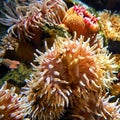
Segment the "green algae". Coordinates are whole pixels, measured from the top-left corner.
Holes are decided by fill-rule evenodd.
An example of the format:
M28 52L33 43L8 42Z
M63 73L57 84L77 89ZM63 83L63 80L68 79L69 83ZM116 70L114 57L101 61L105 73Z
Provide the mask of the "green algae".
M19 88L25 85L25 79L28 79L29 78L31 73L32 73L32 69L27 67L24 63L21 63L18 67L17 69L14 69L7 72L7 74L3 75L5 76L1 78L0 81L0 86L6 81L9 83L14 85L15 86L19 87Z

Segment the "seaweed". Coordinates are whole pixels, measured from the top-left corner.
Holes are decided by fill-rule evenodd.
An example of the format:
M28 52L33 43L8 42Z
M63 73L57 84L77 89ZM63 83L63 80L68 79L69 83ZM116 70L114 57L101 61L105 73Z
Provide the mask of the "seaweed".
M17 69L10 70L7 72L8 73L4 75L0 80L0 85L1 87L6 80L7 82L14 85L15 86L19 87L19 88L25 85L25 79L29 78L30 74L32 73L32 69L27 67L24 63L21 63Z

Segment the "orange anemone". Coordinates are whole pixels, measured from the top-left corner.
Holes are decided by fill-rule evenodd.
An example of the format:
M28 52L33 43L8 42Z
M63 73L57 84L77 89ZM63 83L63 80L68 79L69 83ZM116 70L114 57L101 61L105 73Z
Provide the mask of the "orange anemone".
M75 31L77 32L78 37L81 35L89 36L94 33L97 33L99 29L98 19L85 9L85 7L81 6L83 7L75 5L76 6L72 7L67 11L65 16L62 21L62 25L60 25L66 28L72 33Z

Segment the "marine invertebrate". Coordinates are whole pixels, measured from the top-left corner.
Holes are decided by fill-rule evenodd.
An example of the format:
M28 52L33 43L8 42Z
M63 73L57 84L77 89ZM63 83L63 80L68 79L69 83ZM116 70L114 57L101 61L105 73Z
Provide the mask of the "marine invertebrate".
M6 89L7 85L6 83L5 83L0 90L0 99L1 97L0 102L0 119L3 120L3 119L6 120L12 120L10 119L15 120L23 120L23 115L22 111L23 113L22 109L23 110L20 106L19 96L15 93L14 92L11 88L11 91L10 89Z
M120 19L120 15L116 13L111 13L110 11L104 10L106 11L99 12L100 21L101 27L101 29L105 35L105 37L108 39L106 40L120 41L120 22L119 24Z
M26 85L23 89L22 97L21 100L25 103L21 106L24 106L24 115L32 120L48 120L48 119L52 120L56 119L57 120L68 113L67 116L72 116L73 119L109 119L115 119L115 120L120 118L119 110L118 106L114 103L108 103L108 98L106 99L102 96L105 88L110 86L110 85L116 77L113 73L115 72L117 67L114 63L114 58L111 58L111 54L99 43L97 41L102 41L100 37L98 40L97 32L99 31L99 27L97 18L91 15L84 7L80 6L75 6L69 9L66 14L70 13L69 16L72 15L69 20L66 18L65 13L67 9L66 5L63 1L59 0L41 0L43 1L33 3L28 6L23 6L18 9L25 11L25 13L19 21L13 26L8 30L9 35L2 40L10 41L10 45L6 42L5 46L5 50L9 49L12 47L16 50L17 47L17 52L22 60L23 56L23 50L27 50L28 56L33 59L31 56L36 48L39 49L35 55L35 60L36 64L32 64L34 72L33 71L28 81L26 78ZM57 37L51 42L56 41L51 45L53 45L50 50L47 45L47 40L45 43L46 52L44 53L40 52L42 44L42 41L41 41L43 30L47 25L52 26L61 24L62 23L70 30L69 24L67 23L76 23L80 26L73 24L74 26L70 32L76 31L78 35L71 38L67 36L61 37ZM85 35L77 39L76 38L81 35ZM19 112L18 108L18 115L20 111L22 115L21 107ZM29 58L23 58L27 60ZM75 19L72 17L75 16ZM75 25L77 26L75 29Z
M66 28L71 32L74 33L72 32L76 31L79 38L80 35L91 36L89 35L95 33L99 31L99 28L98 19L89 12L87 10L85 7L78 5L74 5L74 7L72 7L67 11L65 16L62 21L62 25L60 25Z
M38 54L41 54L39 55L35 54L35 62L38 62L38 65L33 65L33 68L35 72L31 75L31 79L27 81L27 86L23 88L25 89L23 93L25 98L26 106L26 114L32 119L58 119L66 108L68 108L73 102L74 95L71 94L77 94L77 93L81 94L86 90L96 91L99 92L100 88L108 86L109 81L111 83L114 78L114 74L110 74L114 71L113 62L111 59L109 62L109 59L106 59L105 64L99 61L102 59L97 59L100 54L101 57L102 53L99 52L103 50L102 49L98 52L97 53L98 49L95 50L95 45L91 47L89 45L89 41L88 39L85 43L83 37L82 37L78 40L77 41L75 37L73 41L72 39L68 37L67 38L57 37L53 45L54 46L50 49L49 50L46 45L46 51L47 52L43 53L37 50ZM104 54L102 55L106 57L109 58L109 56ZM108 77L105 73L109 74L109 79ZM105 70L108 69L107 71Z
M51 19L55 20L51 22L55 22L55 21L59 23L63 18L65 14L65 11L68 9L67 6L63 0L43 0L39 1L35 0L19 1L12 0L10 1L4 2L4 11L1 12L5 15L5 18L1 18L0 21L0 23L10 26L10 25L20 22L20 20L21 20L28 17L37 15L39 14L35 14L41 12L43 14L43 18L47 19L50 23L49 19L53 20ZM14 23L11 23L12 22Z
M42 26L46 23L51 23L51 24L55 22L55 21L59 23L63 18L67 9L67 7L63 0L58 0L60 1L56 0L53 1L49 0L43 0L39 2L37 1L32 3L27 6L23 8L21 7L21 12L23 9L25 15L13 26L9 30L9 31L11 30L13 34L17 37L18 37L19 41L20 40L24 39L23 40L27 39L29 42L29 40L33 40L33 45L36 41L40 41L40 37L42 30L41 32ZM56 14L60 15L56 17ZM18 9L17 6L16 9ZM19 8L20 10L20 5ZM58 17L60 18L57 18Z
M104 76L100 79L103 81L104 81L104 86L108 87L107 86L111 87L109 85L114 81L112 80L117 80L116 75L115 75L118 71L118 66L114 60L115 60L115 57L111 56L113 55L107 51L106 48L102 48L102 49L97 50L97 55L96 53L95 57L96 55L95 60L96 58L100 65L99 68L100 66L99 72Z
M23 14L19 13L16 9L17 4L18 6L17 1L13 1L11 0L9 1L3 2L4 7L3 7L1 12L0 10L1 15L2 15L6 18L0 18L0 23L1 23L7 26L10 26L18 22L19 22L20 18L19 17Z
M118 100L115 102L109 102L110 98L114 97L112 96L108 96L107 94L103 95L102 94L104 93L98 92L100 93L93 91L95 92L91 91L84 91L82 95L83 96L78 97L78 96L76 97L72 107L71 106L68 110L65 118L69 120L74 120L72 119L79 120L105 120L105 119L109 120L113 119L111 120L118 120L120 119L120 115L119 110L120 112L120 107L118 101Z
M61 22L65 14L65 12L67 9L67 5L61 0L41 0L43 1L38 1L31 3L28 5L21 5L23 6L18 5L18 7L16 4L16 13L18 13L19 11L18 17L16 22L12 22L14 23L8 30L8 34L12 34L11 35L7 35L4 39L7 37L8 42L9 41L14 41L11 39L15 39L16 43L18 43L17 47L17 52L16 52L19 58L23 59L23 61L32 61L34 56L33 55L34 51L35 53L35 49L42 49L44 45L44 43L42 39L43 36L42 36L44 29L43 31L43 26L45 26L45 24L53 25L58 24ZM7 21L12 21L13 19L5 14L8 18L4 19L4 23L2 20L1 23L8 25L7 24L11 23ZM9 9L10 9L9 6L8 7L5 3L6 11ZM53 42L54 41L51 41L51 45ZM24 50L26 52L21 52ZM8 36L11 36L10 39ZM11 7L12 10L12 6L10 6ZM11 11L9 14L11 13L12 15ZM59 13L59 17L58 15ZM26 55L27 53L27 57Z
M116 75L118 79L118 80L115 81L114 84L112 84L110 88L110 92L111 94L117 96L115 97L119 97L120 93L120 82L119 84L120 80L120 54L113 54L112 56L116 59L114 60L115 62L118 66L117 70L118 68L118 73L117 71Z

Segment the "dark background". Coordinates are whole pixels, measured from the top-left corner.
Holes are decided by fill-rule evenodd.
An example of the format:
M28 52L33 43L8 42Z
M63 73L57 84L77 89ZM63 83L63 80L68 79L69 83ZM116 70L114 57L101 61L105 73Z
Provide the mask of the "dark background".
M119 12L120 10L120 0L80 0L90 6L95 8L96 10L100 10L107 9L112 11L112 12L116 11Z

